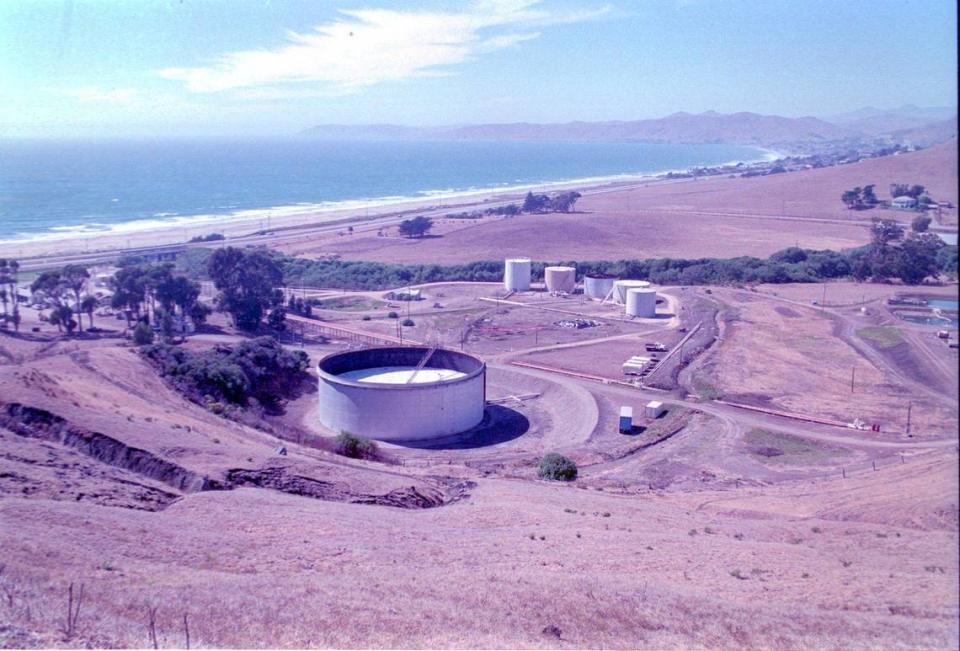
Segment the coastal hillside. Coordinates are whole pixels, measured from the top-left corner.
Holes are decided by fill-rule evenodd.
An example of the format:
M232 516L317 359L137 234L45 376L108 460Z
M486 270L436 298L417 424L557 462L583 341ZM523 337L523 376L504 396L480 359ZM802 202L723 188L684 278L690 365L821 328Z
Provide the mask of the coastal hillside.
M943 111L929 113L919 109L913 112L868 113L854 118L839 117L833 122L814 117L793 118L747 112L724 114L712 111L696 114L678 112L662 118L629 121L573 122L545 124L523 122L435 127L409 127L397 125L317 125L303 132L307 137L330 140L384 140L431 139L503 140L633 141L692 144L715 143L762 146L821 143L883 136L895 139L910 137L909 130L924 129L933 124L942 125L926 134L923 144L939 143L956 134L956 120L944 122Z

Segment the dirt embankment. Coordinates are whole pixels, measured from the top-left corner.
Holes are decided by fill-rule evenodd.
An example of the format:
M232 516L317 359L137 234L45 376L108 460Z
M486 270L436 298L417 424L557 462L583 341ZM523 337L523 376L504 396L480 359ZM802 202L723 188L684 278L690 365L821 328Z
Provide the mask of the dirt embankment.
M101 464L121 469L141 478L162 483L175 489L176 493L167 493L160 499L150 495L150 505L132 508L163 509L184 493L204 491L229 490L239 487L258 487L318 499L363 504L374 504L411 509L433 508L466 498L475 483L439 477L413 485L393 489L383 494L374 494L353 490L347 482L324 481L301 474L294 468L277 464L259 468L236 468L226 470L222 478L213 478L195 472L145 450L133 447L107 435L81 427L47 410L18 403L10 403L0 407L0 427L21 437L53 443L86 456Z

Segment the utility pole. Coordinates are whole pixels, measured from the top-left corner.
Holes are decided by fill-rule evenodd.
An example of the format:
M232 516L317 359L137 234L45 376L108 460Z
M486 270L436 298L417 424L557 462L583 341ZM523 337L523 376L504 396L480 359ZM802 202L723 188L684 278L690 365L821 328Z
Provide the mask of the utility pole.
M852 394L854 392L855 372L855 367L856 366L852 367L850 389Z
M906 433L909 437L911 434L911 419L912 405L912 401L908 402L907 413L906 429Z
M824 283L823 286L823 291L821 305L821 312L824 309L826 300L826 283Z

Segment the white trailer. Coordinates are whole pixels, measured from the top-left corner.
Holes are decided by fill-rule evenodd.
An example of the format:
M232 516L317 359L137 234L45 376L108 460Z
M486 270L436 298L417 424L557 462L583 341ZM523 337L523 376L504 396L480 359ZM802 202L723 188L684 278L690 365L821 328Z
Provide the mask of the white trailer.
M645 417L652 419L659 418L666 410L662 402L660 401L649 401L645 407Z
M627 375L641 375L650 362L650 358L641 356L633 356L624 363L622 367L623 373Z

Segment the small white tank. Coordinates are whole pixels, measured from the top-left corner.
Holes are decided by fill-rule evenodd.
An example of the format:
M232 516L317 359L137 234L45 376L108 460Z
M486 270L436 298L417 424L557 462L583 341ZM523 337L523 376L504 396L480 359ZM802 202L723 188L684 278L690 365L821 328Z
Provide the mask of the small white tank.
M627 290L627 296L625 312L627 316L646 318L652 318L656 316L656 306L657 294L655 290L650 288L632 288Z
M641 289L650 287L651 283L647 281L637 280L619 280L614 283L612 297L613 302L619 304L625 304L627 299L627 293L629 289L636 288Z
M509 258L505 260L504 273L504 287L506 291L529 291L530 287L531 271L531 260L528 258Z
M560 266L551 266L545 268L544 273L545 284L548 292L559 292L572 293L576 284L576 270L574 267Z

